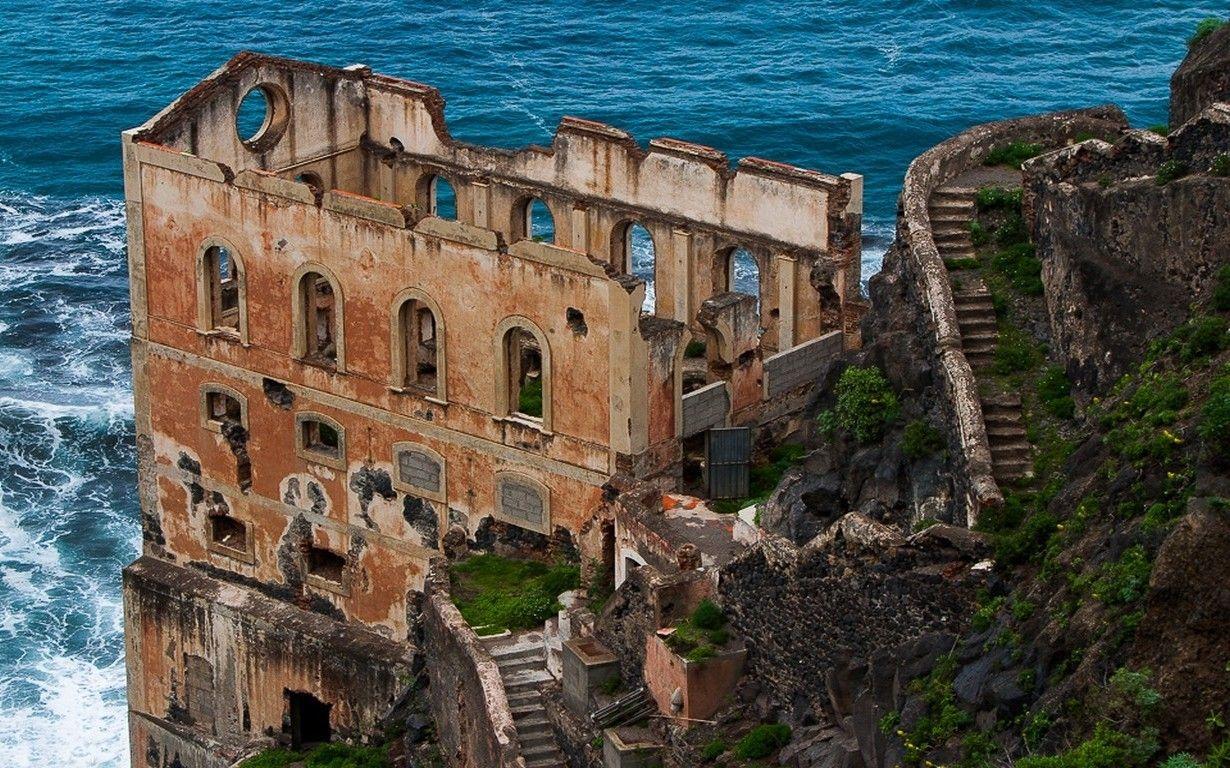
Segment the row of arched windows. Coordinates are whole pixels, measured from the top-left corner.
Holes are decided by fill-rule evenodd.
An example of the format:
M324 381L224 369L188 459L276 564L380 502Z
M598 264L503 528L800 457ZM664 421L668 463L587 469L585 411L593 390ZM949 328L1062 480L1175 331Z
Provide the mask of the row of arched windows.
M411 287L396 295L391 311L391 387L398 391L411 391L446 401L446 366L444 325L439 306L423 292ZM543 423L544 428L550 428L550 352L545 334L530 320L523 317L509 317L498 326L495 344L497 367L496 408L499 415L512 415ZM295 273L292 300L293 356L309 364L344 372L344 303L338 280L321 265L305 265ZM242 260L227 246L215 242L206 246L198 265L199 326L205 331L247 340L246 297Z

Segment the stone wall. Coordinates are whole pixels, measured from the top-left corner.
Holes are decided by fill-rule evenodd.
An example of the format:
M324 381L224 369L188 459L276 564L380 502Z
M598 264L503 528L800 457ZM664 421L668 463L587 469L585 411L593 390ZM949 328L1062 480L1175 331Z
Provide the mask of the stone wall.
M848 514L802 548L776 536L768 536L721 570L719 587L722 603L734 629L747 641L749 671L778 705L803 705L812 710L828 710L827 675L847 660L865 658L878 649L893 647L926 632L941 631L959 634L967 628L977 589L984 583L983 572L970 569L984 552L980 537L965 530L940 524L907 539L857 513Z
M430 703L442 755L452 768L524 768L512 716L498 667L453 603L449 595L447 570L440 559L431 563L426 580L426 595L423 616L423 644L430 687Z
M1087 110L1056 113L978 125L936 146L914 160L907 171L899 205L898 242L904 244L912 258L909 268L918 284L918 292L927 309L934 334L935 347L958 444L963 455L968 485L968 524L973 525L981 508L1002 503L1002 495L992 475L992 461L975 378L963 351L955 307L946 267L938 252L931 229L928 206L932 191L978 165L994 147L1018 140L1051 146L1062 145L1081 135L1112 136L1128 126L1123 113L1113 106Z
M1230 261L1230 220L1223 214L1230 209L1230 179L1210 174L1213 157L1230 151L1230 105L1211 106L1166 138L1142 131L1127 134L1113 145L1093 139L1025 163L1026 209L1039 256L1054 349L1066 365L1068 376L1086 398L1104 390L1136 364L1152 340L1165 335L1188 318L1191 304L1209 300L1217 270ZM1190 174L1161 184L1156 176L1164 164L1180 164Z

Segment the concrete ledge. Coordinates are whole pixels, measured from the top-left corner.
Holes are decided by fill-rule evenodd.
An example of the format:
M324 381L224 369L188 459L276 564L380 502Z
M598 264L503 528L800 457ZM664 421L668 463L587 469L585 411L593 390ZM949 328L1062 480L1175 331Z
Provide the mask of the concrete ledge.
M590 259L586 254L552 245L531 240L521 240L511 244L507 250L510 255L596 277L606 277L606 272L602 265Z
M498 251L500 243L498 234L494 231L466 224L456 221L443 219L433 216L422 218L414 227L414 231L419 234L443 239L491 251Z
M379 201L368 197L339 190L329 190L324 193L322 200L322 208L343 215L366 219L401 229L407 228L408 223L407 216L404 210L396 205Z
M234 175L230 168L220 163L203 159L195 155L184 153L148 142L138 141L133 143L133 154L139 162L196 177L224 183L230 180Z
M286 179L271 172L251 169L238 172L234 179L235 186L241 188L310 205L316 205L316 197L307 184Z

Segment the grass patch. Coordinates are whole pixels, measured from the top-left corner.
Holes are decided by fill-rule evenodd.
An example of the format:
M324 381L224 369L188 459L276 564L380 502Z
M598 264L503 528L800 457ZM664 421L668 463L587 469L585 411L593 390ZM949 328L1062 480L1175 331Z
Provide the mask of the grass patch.
M907 424L904 430L902 444L903 452L907 458L914 460L938 453L944 448L944 442L943 435L936 429L928 423L922 420L913 420Z
M969 221L969 228L972 244L976 247L981 247L989 242L991 236L986 227L976 220Z
M1041 261L1036 258L1033 244L1026 242L1018 242L999 251L991 258L992 267L1006 278L1013 289L1024 295L1039 296L1043 294L1044 288L1041 276Z
M1192 35L1188 40L1189 47L1197 44L1211 35L1219 29L1230 23L1230 21L1215 17L1209 17L1199 21Z
M1224 459L1230 458L1230 366L1227 366L1220 375L1214 378L1210 385L1210 394L1201 411L1201 419L1197 430L1212 454Z
M955 657L949 655L941 657L927 677L912 681L909 687L912 693L920 694L927 706L927 713L917 720L913 728L904 739L905 745L905 765L920 765L930 750L943 744L973 722L972 716L958 705L953 687L953 682L957 665Z
M1181 161L1172 159L1164 162L1160 165L1156 174L1155 181L1157 185L1162 186L1187 175L1190 171L1189 167Z
M700 756L701 760L706 763L712 762L726 752L728 748L726 742L720 738L715 738L707 743L701 751Z
M788 744L790 740L792 732L789 726L782 724L762 724L754 728L738 741L733 750L734 757L740 760L752 760L767 757Z
M1212 296L1212 307L1218 311L1230 311L1230 265L1226 265L1219 270L1215 278L1214 292Z
M1146 739L1122 733L1101 722L1096 728L1093 735L1086 741L1061 754L1050 756L1032 756L1019 759L1016 763L1016 768L1135 768L1146 765L1156 748L1156 744Z
M1041 355L1033 339L1028 334L1012 325L1001 324L993 365L993 372L999 375L1009 375L1030 370L1041 361Z
M518 412L536 418L541 418L543 411L543 385L541 377L527 380L521 388L518 397Z
M1038 397L1044 408L1053 415L1059 418L1067 420L1073 418L1075 410L1074 401L1070 395L1071 385L1062 367L1052 365L1047 368L1038 379L1037 388Z
M975 204L978 210L982 212L997 210L1014 210L1019 211L1023 197L1023 188L983 187L976 192L975 199Z
M307 768L388 768L390 764L387 748L382 746L360 746L336 742L317 746L306 753L296 752L282 748L272 748L242 762L238 768L283 768L301 762Z
M470 625L512 630L530 629L539 626L559 610L558 595L579 585L579 567L562 563L551 565L535 561L516 560L492 554L481 554L455 564L451 568L452 595L455 604Z
M1146 129L1150 132L1163 137L1168 137L1170 132L1169 124L1156 124Z
M688 661L699 662L716 656L719 649L726 645L730 638L729 632L726 628L727 618L719 606L709 599L702 599L691 615L676 624L675 631L665 638L665 643L673 651Z
M986 157L982 163L986 166L1008 166L1014 168L1019 168L1021 164L1041 154L1043 147L1039 144L1017 141L995 147Z

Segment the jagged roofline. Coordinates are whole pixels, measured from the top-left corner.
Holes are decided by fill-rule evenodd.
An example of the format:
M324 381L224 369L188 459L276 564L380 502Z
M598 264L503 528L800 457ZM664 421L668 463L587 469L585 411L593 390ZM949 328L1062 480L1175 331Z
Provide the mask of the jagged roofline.
M562 134L588 134L621 146L639 161L652 153L675 155L706 164L727 181L740 172L787 178L794 182L829 190L842 186L846 180L831 174L753 156L741 158L733 169L726 154L714 148L678 139L662 137L649 140L648 149L643 149L630 133L605 123L567 115L562 117L549 146L531 145L516 150L469 143L455 139L450 133L444 114L445 101L438 89L415 81L374 73L365 67L342 68L243 50L178 98L137 129L136 140L159 143L181 118L206 102L219 91L232 85L247 70L266 65L291 70L306 72L333 79L355 81L402 94L423 104L431 116L433 127L441 143L453 149L481 150L511 157L526 153L554 154Z

